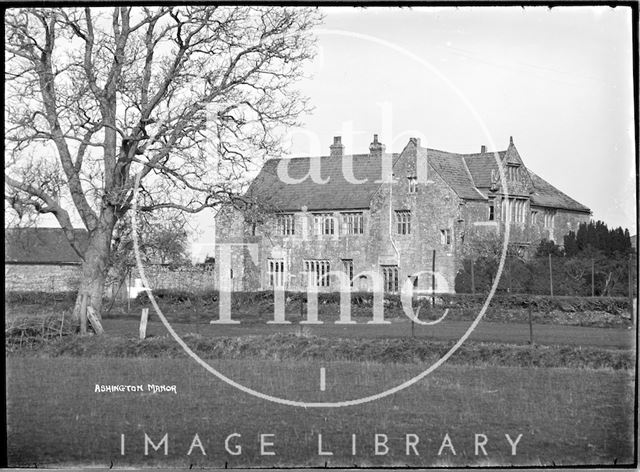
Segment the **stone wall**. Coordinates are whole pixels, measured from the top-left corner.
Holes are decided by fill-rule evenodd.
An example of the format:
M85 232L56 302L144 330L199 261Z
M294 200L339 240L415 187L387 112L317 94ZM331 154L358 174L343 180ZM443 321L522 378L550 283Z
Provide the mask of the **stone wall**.
M81 265L23 264L5 264L5 291L32 291L55 292L72 291L77 290L80 284L81 272Z

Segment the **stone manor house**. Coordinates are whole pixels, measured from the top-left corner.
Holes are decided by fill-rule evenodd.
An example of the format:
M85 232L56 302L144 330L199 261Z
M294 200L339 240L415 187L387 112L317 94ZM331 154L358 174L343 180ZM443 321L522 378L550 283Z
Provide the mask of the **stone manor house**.
M397 292L408 277L417 291L453 292L457 273L475 240L502 237L506 225L510 225L510 246L526 257L543 238L562 244L564 235L590 219L591 210L560 191L527 168L511 138L507 150L494 152L482 146L479 153L459 154L421 147L419 139L411 138L401 153L389 154L375 134L367 154L346 155L340 137L335 137L328 156L268 160L247 191L246 197L262 204L261 212L237 205L222 208L216 216L216 262L225 256L230 264L215 264L228 272L230 290L269 290L275 287L298 291L313 285L320 291L336 291L342 282L339 272L348 276L354 291L371 290L376 273L386 292Z

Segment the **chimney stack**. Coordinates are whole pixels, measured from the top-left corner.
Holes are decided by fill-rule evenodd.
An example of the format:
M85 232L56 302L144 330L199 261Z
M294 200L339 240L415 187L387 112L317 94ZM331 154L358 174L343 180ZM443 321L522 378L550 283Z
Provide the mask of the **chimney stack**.
M481 145L481 149L480 152L482 153L486 153L486 145Z
M335 135L333 144L330 147L330 156L333 157L342 157L344 152L344 147L345 147L341 142L341 136L336 136Z
M385 146L381 143L378 140L378 135L374 133L373 141L370 145L369 147L370 151L370 156L375 157L381 157L385 150Z

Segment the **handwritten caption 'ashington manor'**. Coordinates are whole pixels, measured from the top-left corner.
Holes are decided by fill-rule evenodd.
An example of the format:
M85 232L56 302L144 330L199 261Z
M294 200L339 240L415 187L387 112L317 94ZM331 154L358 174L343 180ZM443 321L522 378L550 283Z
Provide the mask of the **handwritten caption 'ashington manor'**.
M144 385L113 385L95 384L95 388L94 392L99 393L108 393L131 392L140 392L163 393L172 393L177 394L176 385L163 385L147 384L145 390Z

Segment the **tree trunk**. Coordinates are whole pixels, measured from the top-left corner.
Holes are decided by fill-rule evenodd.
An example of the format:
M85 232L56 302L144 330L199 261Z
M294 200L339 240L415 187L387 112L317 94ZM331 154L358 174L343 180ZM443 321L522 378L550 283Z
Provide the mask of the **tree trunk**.
M115 217L112 212L105 210L100 219L98 226L90 232L88 245L84 255L84 261L82 265L82 278L74 310L75 321L80 321L89 314L89 320L96 334L102 334L101 318L102 300L109 263L112 233L115 223ZM81 323L81 326L86 326L86 323ZM86 298L84 304L82 298Z

